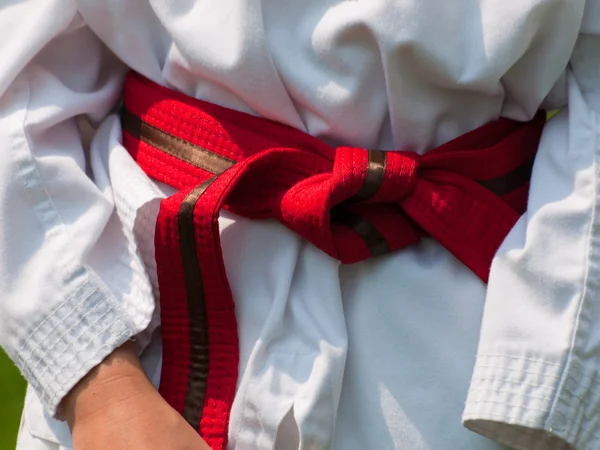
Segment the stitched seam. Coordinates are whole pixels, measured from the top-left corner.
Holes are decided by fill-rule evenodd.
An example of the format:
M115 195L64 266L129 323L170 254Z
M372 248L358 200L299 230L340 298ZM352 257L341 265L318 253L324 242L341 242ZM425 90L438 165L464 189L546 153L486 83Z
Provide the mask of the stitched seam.
M103 320L111 311L107 310L94 322L88 325L88 327L80 330L74 337L75 340L79 340L84 334L86 330L92 328ZM80 324L74 323L54 342L65 342L64 338ZM60 365L57 364L57 368L63 368L67 366L69 362L76 358L80 352L77 352L67 361ZM37 369L38 365L43 361L43 357L48 353L46 351L44 354L31 370L33 372ZM40 378L48 371L49 365L46 364L38 376ZM99 304L80 317L83 319L93 312L99 305ZM72 347L73 343L71 341L62 352L63 355ZM111 325L117 321L119 321L118 318L111 323Z
M72 300L84 287L91 282L87 279L79 288L74 291L74 293L67 297L64 302L59 303L30 333L17 352L16 357L19 362L24 362L26 358L22 354L25 349L33 337L33 336L41 327L47 323L57 315L58 311ZM55 326L55 327L73 312L72 310L64 317L59 319L59 322ZM90 296L86 296L82 301L83 302ZM82 303L78 303L78 304L74 306L78 306Z
M73 380L77 379L78 374L82 368L89 364L90 360L86 360L82 361L81 361L79 365L76 369L72 371L72 376L65 379L63 382L59 383L60 388L63 392L56 390L54 394L49 399L48 403L52 405L55 403L58 398L63 396L66 392L64 389L64 387L72 383ZM113 347L121 342L123 336L127 336L129 330L125 329L120 333L104 344L98 348L94 354L95 357L104 353L104 349L108 347ZM88 343L92 342L90 339ZM78 356L80 352L75 355Z
M88 295L86 296L77 304L63 317L59 319L51 330L42 337L36 340L40 342L47 342L49 338L56 329L67 321L66 319L81 305L97 291L93 291ZM80 325L78 322L74 322L59 336L54 341L54 343L63 341L63 338L69 334L73 329ZM33 372L35 372L47 352L43 352L36 364L29 369ZM96 309L100 306L100 302L91 309L77 319L84 319ZM36 352L32 352L32 356L34 356ZM64 349L61 353L65 353ZM43 371L40 376L44 373Z
M108 304L104 303L107 309L101 317L81 330L70 343L61 338L53 343L52 348L59 342L64 342L67 344L65 349L61 351L61 355L67 354L67 350L71 347L74 340L82 344L83 348L76 352L71 354L71 359L60 365L46 365L43 371L36 375L31 368L25 366L24 370L31 375L28 377L30 382L36 391L41 394L40 400L45 400L52 399L66 393L63 388L74 378L82 374L77 373L79 369L85 365L89 358L83 360L79 356L82 352L90 351L87 347L96 340L98 335L102 335L107 330L111 327L116 324L123 329L116 337L111 338L97 350L93 351L93 355L97 355L100 351L100 349L105 347L124 335L131 335L133 330L128 323L120 318L118 309L112 308ZM76 359L80 362L77 370L70 371L70 376L61 381L56 375L64 374L62 369ZM85 297L84 301L96 294L102 295L102 291L95 290ZM39 359L45 359L51 349L45 350ZM113 314L114 316L111 320L107 321L105 319L108 314ZM103 329L98 329L98 325L107 322ZM46 381L41 378L49 371L49 375L45 377ZM76 309L81 302L71 308ZM46 388L41 390L42 383ZM51 381L54 385L49 389ZM49 405L54 408L57 405Z
M534 375L541 375L545 377L551 377L555 379L559 379L561 375L548 374L543 372L533 371L525 369L518 369L512 368L508 366L496 365L477 365L476 371L480 368L486 368L503 369L508 370L514 372L519 372Z
M535 411L545 413L549 413L551 409L543 409L531 407L530 405L520 405L511 403L506 401L485 399L476 399L474 400L470 400L469 403L474 404L494 404L506 406L513 408L517 408L522 409L526 411ZM563 412L559 410L554 411L554 412L564 417L570 422L573 421L570 414ZM583 417L588 420L592 419L584 413L582 412ZM553 430L561 431L561 429L553 427Z
M520 393L512 391L506 389L496 388L470 388L468 392L493 392L504 393L509 394L513 396L524 396L533 399L552 401L554 399L551 397L537 396L526 393Z
M519 360L532 362L547 365L559 367L563 367L563 364L546 361L538 359L529 358L512 355L504 354L498 354L485 353L481 354L477 354L476 358L500 357Z
M496 380L504 383L508 383L520 385L525 385L533 387L546 389L552 391L556 388L541 384L529 383L522 381L511 380L503 378L487 377L486 380ZM538 399L553 400L553 398L539 397L533 396L527 393L516 392L508 390L503 390L489 387L487 388L470 388L469 391L487 391L494 392L496 391L510 393L514 395L523 396ZM575 393L566 383L564 388L573 397L578 399L585 405L590 407L594 406L591 401L580 395ZM600 398L600 393L588 388L586 391ZM564 405L573 410L575 407L571 405ZM589 418L585 413L583 413L584 417ZM478 378L480 381L482 378ZM578 381L582 381L579 378Z
M538 384L532 383L516 380L511 380L507 378L498 377L492 376L488 376L486 377L475 377L476 381L487 380L492 380L509 383L521 385L525 385L533 387L537 387L546 389L550 390L554 390L555 388L549 385L543 384Z
M470 400L469 403L474 404L494 404L506 406L513 408L517 408L522 409L528 411L535 411L544 413L548 413L550 411L547 409L535 408L528 405L521 405L497 400L483 399L481 400Z
M575 351L575 347L583 309L586 304L586 299L589 291L588 286L590 278L591 262L594 255L593 237L596 229L595 225L597 218L597 204L600 193L598 190L598 168L596 155L597 145L597 138L596 117L595 113L591 110L593 127L593 163L594 169L593 173L594 191L596 199L593 204L591 222L587 238L588 250L586 261L585 274L582 286L582 293L575 323L570 342L569 350L565 365L563 369L559 386L554 400L552 404L550 413L546 419L544 425L547 430L550 426L550 420L557 408L560 395L566 384ZM565 427L559 427L555 430L565 431ZM570 423L574 422L571 419Z
M488 366L476 366L474 370L474 378L485 378L483 377L478 377L477 375L479 367L505 369L509 371L530 373L536 375L542 375L546 376L544 372L530 372L526 369L513 369L510 367L504 366L500 366L490 365ZM594 380L599 376L595 374L581 373L584 371L580 367L574 366L569 369L572 374L577 374L577 378L579 381ZM490 379L490 376L486 377ZM483 372L487 373L488 371Z

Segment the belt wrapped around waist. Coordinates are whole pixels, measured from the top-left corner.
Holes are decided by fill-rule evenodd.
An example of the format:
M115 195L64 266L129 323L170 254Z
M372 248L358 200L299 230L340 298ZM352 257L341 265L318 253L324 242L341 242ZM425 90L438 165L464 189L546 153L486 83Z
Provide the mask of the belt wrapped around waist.
M543 112L525 124L501 118L422 155L409 151L388 152L351 147L332 147L307 134L278 123L196 100L158 85L133 72L126 79L122 120L124 145L146 174L179 190L176 194L162 201L157 222L155 241L162 321L163 361L160 393L194 427L214 450L226 448L229 416L235 392L238 367L238 341L233 299L224 267L217 219L221 208L252 219L275 219L341 263L354 263L412 245L427 235L433 237L486 283L495 252L526 207L531 170L545 120Z

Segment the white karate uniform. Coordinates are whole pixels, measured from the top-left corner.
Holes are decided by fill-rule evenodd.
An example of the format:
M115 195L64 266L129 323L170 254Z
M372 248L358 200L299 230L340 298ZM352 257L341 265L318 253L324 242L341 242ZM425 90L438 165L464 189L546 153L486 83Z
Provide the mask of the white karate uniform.
M173 190L150 181L120 144L120 124L115 112L127 68L194 97L291 125L335 145L424 152L500 116L527 121L540 108L563 108L545 127L534 169L528 210L498 250L487 287L433 239L356 265L343 266L274 221L252 221L223 213L220 221L225 262L236 305L240 342L240 375L229 428L229 449L455 450L600 448L600 269L599 186L600 130L600 0L26 0L0 0L0 342L30 382L19 439L19 450L66 449L71 445L67 425L50 418L69 389L117 346L135 337L147 370L158 383L161 355L153 235L158 202Z

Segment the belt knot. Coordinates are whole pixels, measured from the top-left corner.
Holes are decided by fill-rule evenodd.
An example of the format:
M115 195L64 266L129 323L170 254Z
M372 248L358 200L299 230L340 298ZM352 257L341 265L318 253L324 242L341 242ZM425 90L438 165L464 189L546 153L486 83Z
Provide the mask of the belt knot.
M354 203L399 203L411 193L415 185L420 162L420 155L411 151L390 152L351 147L337 147L335 154L334 166L332 173L332 188L334 204L346 201Z

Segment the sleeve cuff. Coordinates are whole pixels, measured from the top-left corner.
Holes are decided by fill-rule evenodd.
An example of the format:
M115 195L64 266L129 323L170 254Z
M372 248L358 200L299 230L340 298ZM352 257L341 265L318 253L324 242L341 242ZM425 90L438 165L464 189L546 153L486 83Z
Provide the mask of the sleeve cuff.
M529 355L516 357L505 354L484 354L478 356L463 416L463 423L468 429L515 449L524 450L553 448L557 450L580 449L591 450L600 448L600 436L595 434L599 428L600 417L597 413L600 407L600 393L595 388L600 380L597 371L589 365L585 367L577 357L572 355L565 361L552 361Z
M17 364L46 409L52 416L56 416L58 405L72 387L116 348L141 331L129 322L110 292L101 284L88 280L72 295L41 321L21 346L15 358Z

